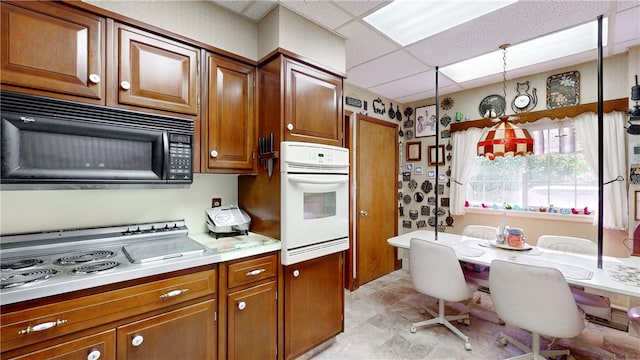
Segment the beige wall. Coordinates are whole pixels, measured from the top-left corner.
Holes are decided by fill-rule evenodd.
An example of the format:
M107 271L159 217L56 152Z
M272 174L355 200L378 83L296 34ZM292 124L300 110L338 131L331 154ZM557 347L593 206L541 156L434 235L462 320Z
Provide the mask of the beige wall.
M0 234L6 234L87 227L185 219L191 234L206 232L205 217L204 210L211 206L211 197L221 197L224 204L237 204L237 175L195 174L193 185L183 189L133 189L111 190L50 190L28 191L0 191Z

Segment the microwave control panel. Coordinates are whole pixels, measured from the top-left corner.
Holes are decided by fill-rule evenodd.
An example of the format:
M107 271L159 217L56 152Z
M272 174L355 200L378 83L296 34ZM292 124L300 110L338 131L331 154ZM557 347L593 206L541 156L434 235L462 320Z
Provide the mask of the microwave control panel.
M169 161L168 176L169 180L192 180L192 151L191 138L189 135L169 134Z

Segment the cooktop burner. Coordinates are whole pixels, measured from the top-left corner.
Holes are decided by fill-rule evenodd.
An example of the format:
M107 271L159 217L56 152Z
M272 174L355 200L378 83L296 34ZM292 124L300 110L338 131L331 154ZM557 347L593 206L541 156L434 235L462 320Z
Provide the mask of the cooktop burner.
M86 264L76 267L71 270L71 273L75 275L80 275L91 274L109 270L115 268L121 264L115 261L100 261L97 262Z
M43 264L44 262L43 260L34 258L27 259L13 260L6 262L0 263L0 269L5 270L17 270Z
M111 258L115 256L117 252L105 250L97 250L95 251L89 251L74 253L64 256L55 261L57 264L61 265L80 264L96 260Z
M53 276L59 272L53 269L47 268L43 268L41 269L37 269L17 271L2 273L1 278L0 284L0 288L4 289L22 285L40 280L44 280L49 278Z

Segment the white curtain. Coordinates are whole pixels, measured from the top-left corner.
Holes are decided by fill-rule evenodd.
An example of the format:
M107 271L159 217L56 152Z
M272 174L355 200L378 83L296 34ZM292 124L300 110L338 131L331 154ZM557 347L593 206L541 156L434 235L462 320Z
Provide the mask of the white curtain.
M477 144L483 132L483 129L474 128L470 128L464 131L460 131L452 133L452 143L453 149L452 153L451 172L450 203L450 207L451 215L464 215L465 211L464 203L466 197L465 188L477 151Z
M613 112L603 114L603 144L604 149L603 158L604 174L603 199L603 228L624 230L628 228L627 179L625 137L626 132L625 127L627 116L625 112ZM596 113L590 112L581 114L573 118L576 135L582 145L583 151L591 168L598 174L598 117ZM616 181L620 177L624 181ZM593 223L598 223L596 217Z

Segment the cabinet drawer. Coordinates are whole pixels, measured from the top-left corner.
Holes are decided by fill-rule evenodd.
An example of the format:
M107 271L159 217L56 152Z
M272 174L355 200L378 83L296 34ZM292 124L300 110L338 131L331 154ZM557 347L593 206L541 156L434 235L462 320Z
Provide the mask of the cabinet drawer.
M12 360L43 359L58 360L89 359L91 354L92 358L103 360L112 360L116 358L116 333L113 329L104 332L70 341L61 343L57 345L15 356L10 355L5 359Z
M3 312L0 318L1 326L1 346L4 351L50 339L63 335L104 324L201 297L214 294L216 289L216 270L208 270L126 287L126 282L122 288L102 292L98 289L95 293L89 295L56 302L47 303L12 312Z
M233 263L228 265L228 282L227 287L231 288L264 279L270 278L275 276L277 271L277 258L275 254L264 256L259 258L251 259Z

